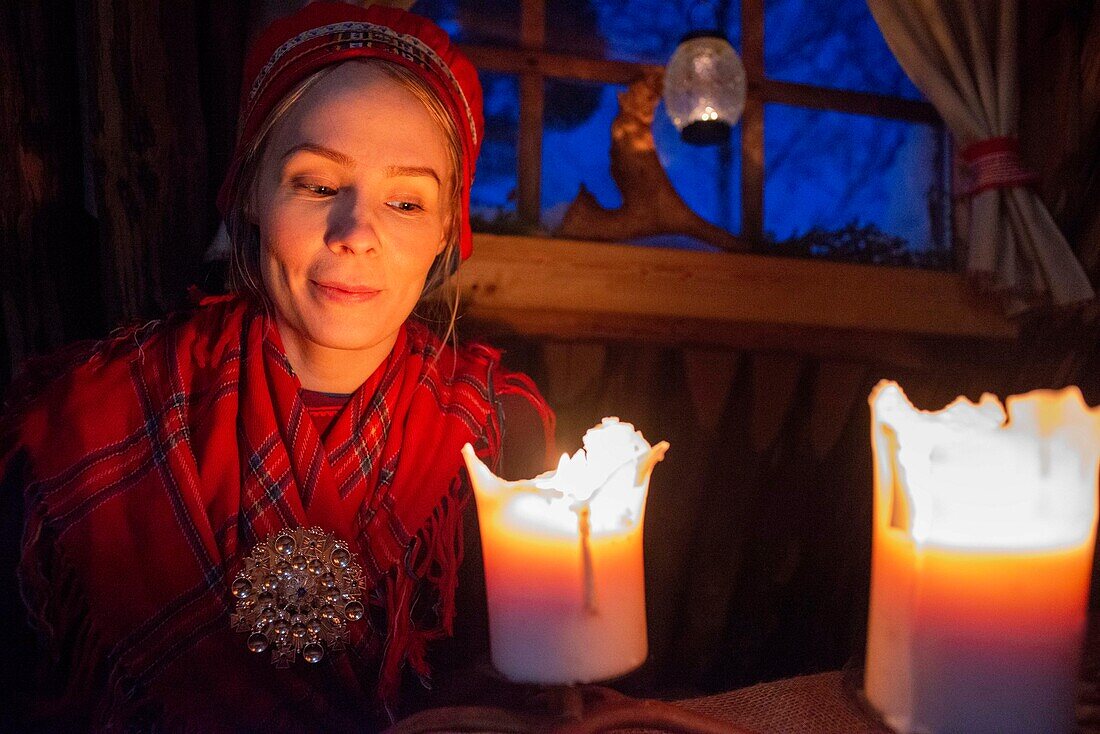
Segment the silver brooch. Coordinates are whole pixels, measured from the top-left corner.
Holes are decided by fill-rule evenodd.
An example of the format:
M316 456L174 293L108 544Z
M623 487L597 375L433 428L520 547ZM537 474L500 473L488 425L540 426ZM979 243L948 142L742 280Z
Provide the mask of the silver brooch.
M361 620L366 610L360 598L363 583L362 572L345 542L318 527L300 528L278 531L255 546L230 587L237 603L230 622L237 632L248 632L247 648L258 654L271 648L273 665L286 669L299 653L308 663L317 663L323 658L326 650L342 650L347 642L347 623Z

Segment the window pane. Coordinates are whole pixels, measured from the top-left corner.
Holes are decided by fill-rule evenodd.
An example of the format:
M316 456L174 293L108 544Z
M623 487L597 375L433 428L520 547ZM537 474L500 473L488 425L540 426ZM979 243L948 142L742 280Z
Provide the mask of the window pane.
M734 126L728 143L718 146L695 146L683 142L662 104L657 107L654 122L654 134L658 156L675 189L693 211L706 220L736 234L741 230L740 187L741 151L740 124Z
M624 86L572 83L573 94L586 91L594 94L595 103L588 115L563 124L558 104L575 109L579 106L562 97L561 87L548 82L542 158L542 223L549 230L556 228L582 185L593 194L602 206L611 209L621 206L621 196L610 174L610 134L612 121L619 110L617 96ZM737 126L726 149L715 147L695 147L682 142L663 108L659 105L654 119L654 134L658 157L676 190L689 206L702 217L736 233L740 226L740 152ZM643 244L707 249L702 244L683 237L662 236L644 239Z
M703 28L724 27L734 47L740 49L740 1L702 3L694 0L546 0L546 47L553 51L591 57L661 64L665 64L686 32Z
M515 76L481 72L480 78L484 91L486 129L471 194L471 213L474 229L496 231L506 228L515 213L518 163L518 149L519 83Z
M558 225L568 205L575 197L581 185L588 189L605 208L616 208L621 205L620 195L610 176L610 159L609 152L611 123L617 113L617 94L623 86L577 83L571 85L580 92L594 93L594 103L586 116L575 118L572 124L562 124L557 120L560 114L548 82L545 87L547 95L542 146L542 166L541 199L543 224L552 229Z
M516 0L417 0L413 6L413 12L429 17L444 29L455 40L460 43L519 47L520 3Z
M941 128L864 116L775 105L765 105L765 229L779 253L811 255L866 262L946 268L950 260L948 240L947 141Z
M886 44L865 0L765 0L765 71L771 78L820 86L921 99L921 95L904 73Z

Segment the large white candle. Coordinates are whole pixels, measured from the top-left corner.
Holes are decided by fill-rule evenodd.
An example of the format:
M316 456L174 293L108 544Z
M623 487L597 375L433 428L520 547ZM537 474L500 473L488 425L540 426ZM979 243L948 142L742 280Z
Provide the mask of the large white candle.
M601 425L586 432L582 449L571 457L563 455L556 470L529 480L510 482L493 475L468 445L462 449L474 488L483 547L492 662L509 679L519 682L566 684L602 680L629 672L645 661L647 650L642 542L644 511L650 473L669 446L664 441L652 448L632 426L607 417Z
M898 732L959 733L1068 732L1074 728L1074 698L1083 635L1097 516L1097 466L1100 455L1100 409L1088 409L1076 388L1009 397L1006 409L990 394L976 404L961 398L939 412L916 411L896 384L883 382L871 394L875 484L872 575L865 682L866 697Z

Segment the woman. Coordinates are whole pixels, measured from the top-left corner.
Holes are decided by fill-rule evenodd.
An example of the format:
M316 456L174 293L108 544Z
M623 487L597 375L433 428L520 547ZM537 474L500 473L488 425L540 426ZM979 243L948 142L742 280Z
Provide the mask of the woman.
M23 491L26 517L19 572L22 592L36 628L50 647L59 695L44 704L52 720L101 727L216 729L364 728L381 709L392 719L403 670L428 678L431 643L452 634L466 488L459 450L468 441L487 459L543 452L550 427L550 411L527 378L502 372L498 353L484 346L455 347L410 317L419 302L447 279L471 250L469 195L483 124L477 73L436 26L396 9L322 2L274 24L259 40L246 61L240 144L218 200L232 235L235 295L208 300L197 310L95 345L10 414L3 460L4 485ZM311 526L345 544L362 571L365 619L346 618L347 649L281 669L230 625L250 550L282 534ZM542 431L527 429L519 447L502 450L504 414L510 426L541 423Z

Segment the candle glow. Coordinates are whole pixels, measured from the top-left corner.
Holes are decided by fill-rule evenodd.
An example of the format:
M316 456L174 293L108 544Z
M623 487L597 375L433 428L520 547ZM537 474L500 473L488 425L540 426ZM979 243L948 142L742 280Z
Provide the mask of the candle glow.
M600 425L586 432L582 448L572 456L563 455L556 469L529 480L509 482L494 475L467 444L463 451L474 488L483 545L492 660L495 667L512 680L539 683L573 683L606 679L628 672L644 662L647 652L642 541L644 511L650 473L669 447L665 441L651 447L632 425L607 417Z
M896 383L882 382L871 394L875 482L872 576L865 683L868 698L898 732L987 732L1070 731L1073 726L1073 702L1083 634L1097 518L1097 465L1100 458L1100 409L1088 409L1076 387L1009 397L1004 408L994 396L985 395L975 404L961 397L937 413L915 410Z

